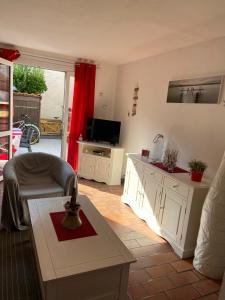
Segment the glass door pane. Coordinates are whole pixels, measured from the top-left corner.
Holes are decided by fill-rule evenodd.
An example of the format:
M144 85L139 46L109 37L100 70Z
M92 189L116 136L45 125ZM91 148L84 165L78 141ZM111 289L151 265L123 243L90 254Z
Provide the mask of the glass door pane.
M6 65L0 63L0 131L6 131L10 130L10 66Z
M72 107L73 98L74 84L74 73L68 71L67 73L66 71L65 84L65 94L64 98L63 117L63 123L62 138L62 142L61 157L65 160L67 160L68 144L68 138L69 134L71 117Z
M3 168L6 162L9 158L9 151L10 137L8 136L1 136L0 139L0 180L2 180L2 174Z
M4 136L0 137L0 160L8 160L9 158L9 136Z

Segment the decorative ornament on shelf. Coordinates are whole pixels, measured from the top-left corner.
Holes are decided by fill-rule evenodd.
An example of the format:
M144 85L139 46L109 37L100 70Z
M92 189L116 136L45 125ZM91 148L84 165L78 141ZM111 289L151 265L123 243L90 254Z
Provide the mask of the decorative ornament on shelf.
M149 159L150 151L149 149L142 149L141 154L142 158Z
M189 167L191 172L191 179L192 181L201 182L203 175L204 172L207 167L207 164L199 160L193 159L188 164Z
M153 140L153 146L151 154L151 158L153 162L161 161L162 159L164 144L164 136L161 134L156 134L156 135Z
M80 204L76 203L77 195L77 187L75 188L73 188L71 199L71 200L66 202L64 206L65 208L65 213L64 217L61 222L61 225L66 229L75 229L81 226L82 224L82 222L79 215L80 208Z
M167 169L169 172L173 172L173 171L176 166L178 154L178 150L172 149L167 148L165 151L163 160L163 164Z

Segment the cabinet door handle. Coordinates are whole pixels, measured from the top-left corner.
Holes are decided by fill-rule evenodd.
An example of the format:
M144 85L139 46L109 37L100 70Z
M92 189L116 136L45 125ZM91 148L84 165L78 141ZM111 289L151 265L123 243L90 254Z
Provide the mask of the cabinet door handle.
M150 172L150 175L154 175L155 173L156 172L152 172L151 174Z
M172 188L176 188L180 185L178 184L176 184L172 186Z

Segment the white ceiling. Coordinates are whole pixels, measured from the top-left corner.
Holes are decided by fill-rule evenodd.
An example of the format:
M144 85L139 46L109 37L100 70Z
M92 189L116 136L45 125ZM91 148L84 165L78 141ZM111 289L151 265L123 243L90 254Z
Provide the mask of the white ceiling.
M119 64L158 54L204 41L225 36L225 0L38 0L0 0L0 42L13 45L71 56L91 59Z

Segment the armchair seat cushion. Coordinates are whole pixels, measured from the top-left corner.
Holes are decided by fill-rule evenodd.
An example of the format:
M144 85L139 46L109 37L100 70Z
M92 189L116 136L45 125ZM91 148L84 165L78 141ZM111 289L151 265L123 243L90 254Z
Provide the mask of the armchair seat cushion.
M55 182L50 182L52 183L42 184L44 183L40 184L25 185L21 185L20 188L19 195L21 199L33 199L37 198L54 197L59 197L64 195L64 191L62 187L57 183Z

